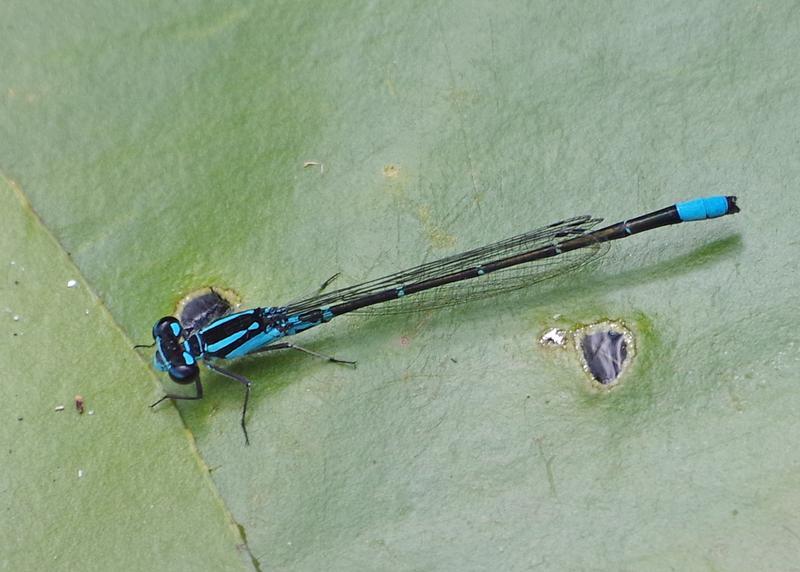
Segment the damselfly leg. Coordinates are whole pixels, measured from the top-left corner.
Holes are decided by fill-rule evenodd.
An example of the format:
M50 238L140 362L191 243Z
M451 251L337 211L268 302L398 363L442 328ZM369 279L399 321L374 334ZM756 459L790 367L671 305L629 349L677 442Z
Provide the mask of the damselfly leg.
M240 423L244 434L246 446L249 445L249 438L246 426L246 415L250 394L252 383L250 380L245 377L215 365L210 362L206 362L206 366L210 369L222 375L240 383L245 387L245 396L243 404Z
M246 416L252 384L252 381L243 376L216 365L206 360L206 366L221 375L238 382L244 386L245 390L245 396L243 404L240 423L245 437L246 444L249 445L249 437L246 426ZM261 353L274 350L287 349L294 349L321 359L331 362L356 367L356 361L351 361L343 360L304 348L288 342L284 342L269 346L253 353ZM172 396L165 396L162 400L166 398Z
M199 377L193 382L195 383L196 395L192 396L179 395L175 394L166 394L158 400L149 406L152 408L156 406L166 399L181 400L198 400L203 398L203 388Z
M294 349L324 360L334 363L338 363L351 366L355 368L357 364L357 361L344 360L308 349L289 342L282 342L280 343L272 344L253 353L254 354L283 349Z

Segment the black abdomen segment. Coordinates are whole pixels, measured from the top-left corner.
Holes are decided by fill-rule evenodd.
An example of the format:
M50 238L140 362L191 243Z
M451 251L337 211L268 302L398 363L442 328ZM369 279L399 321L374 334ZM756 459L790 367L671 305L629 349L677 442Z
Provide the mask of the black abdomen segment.
M406 284L380 291L355 300L331 306L328 311L335 316L448 284L479 277L495 271L534 261L553 257L563 253L580 249L599 243L620 239L652 229L693 220L702 220L740 212L734 196L717 196L687 201L628 220L624 221L554 244L471 268L411 284Z

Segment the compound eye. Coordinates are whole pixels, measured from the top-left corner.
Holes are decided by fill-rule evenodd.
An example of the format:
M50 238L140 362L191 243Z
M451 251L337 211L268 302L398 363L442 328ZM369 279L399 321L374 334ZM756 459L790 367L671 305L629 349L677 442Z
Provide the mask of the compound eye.
M153 335L154 339L161 337L171 336L177 338L181 335L182 329L179 321L175 318L171 316L167 316L160 319L153 328Z
M194 381L194 379L199 375L199 367L195 364L188 365L184 364L182 365L174 366L168 370L169 377L175 382L179 384L188 384Z

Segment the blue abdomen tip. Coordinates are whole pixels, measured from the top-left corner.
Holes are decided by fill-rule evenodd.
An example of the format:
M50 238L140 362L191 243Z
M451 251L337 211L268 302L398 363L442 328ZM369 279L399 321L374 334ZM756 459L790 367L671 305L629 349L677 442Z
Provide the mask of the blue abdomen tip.
M731 208L732 203L727 196L711 196L713 197L700 198L675 204L681 221L688 221L701 220L723 216L735 212L739 210ZM734 197L730 198L735 201Z

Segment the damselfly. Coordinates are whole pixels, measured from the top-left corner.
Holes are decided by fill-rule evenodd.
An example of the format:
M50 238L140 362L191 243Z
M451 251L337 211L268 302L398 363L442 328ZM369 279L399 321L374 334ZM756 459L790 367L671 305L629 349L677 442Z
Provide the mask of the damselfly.
M607 242L671 224L719 217L739 212L735 196L714 196L684 202L596 230L592 230L602 219L580 216L565 220L486 246L451 256L360 284L328 292L321 291L310 297L285 305L249 309L220 317L212 312L202 313L205 318L182 324L171 315L160 319L153 328L155 347L154 366L179 384L195 384L195 395L167 394L150 407L166 399L194 400L203 398L198 362L203 361L208 368L243 385L245 392L241 415L241 426L248 444L246 417L251 385L249 379L221 367L213 362L281 349L293 349L330 361L354 366L355 362L337 359L282 340L348 313L372 311L380 303L382 314L439 307L508 291L563 274L581 267L600 253Z

